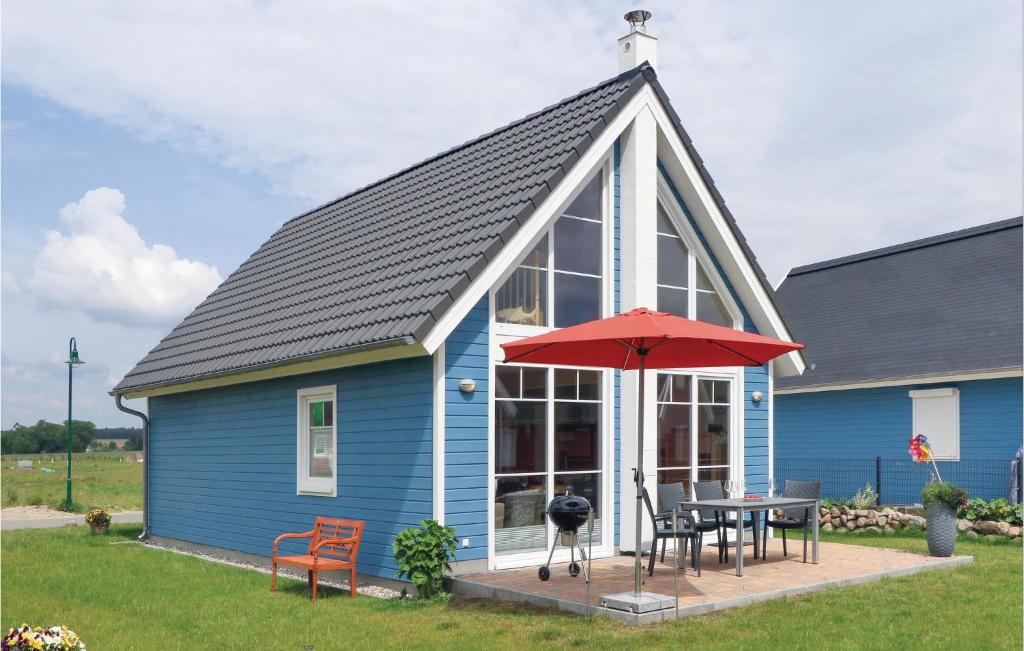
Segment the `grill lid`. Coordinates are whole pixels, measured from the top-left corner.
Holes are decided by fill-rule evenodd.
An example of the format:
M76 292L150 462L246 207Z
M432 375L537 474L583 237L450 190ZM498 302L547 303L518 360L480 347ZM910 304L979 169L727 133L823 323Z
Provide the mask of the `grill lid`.
M548 516L555 525L564 530L575 531L586 523L591 509L590 503L584 497L569 495L563 495L553 498L547 508Z

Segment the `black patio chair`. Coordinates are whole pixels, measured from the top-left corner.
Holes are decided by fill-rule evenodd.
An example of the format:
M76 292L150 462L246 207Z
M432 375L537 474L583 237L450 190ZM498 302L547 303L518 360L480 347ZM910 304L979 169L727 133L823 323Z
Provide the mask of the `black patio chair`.
M725 499L726 495L721 482L716 480L694 482L694 499L698 501L707 500L718 500ZM715 511L714 516L721 529L720 542L720 556L724 557L724 562L729 562L728 542L726 533L728 529L736 529L736 518L728 518L728 513L724 511ZM756 559L760 547L755 526L754 518L759 516L755 513L747 513L749 517L744 520L743 529L750 529L755 533L753 537L755 557Z
M659 507L660 509L656 517L666 517L670 520L672 510L680 503L685 501L685 490L683 482L658 484ZM694 520L694 527L702 534L714 531L718 537L720 561L721 563L721 532L719 527L714 521ZM667 540L662 538L660 561L664 564Z
M783 509L782 519L769 518L765 525L762 547L762 559L766 559L767 538L768 528L773 527L782 531L782 536L784 556L788 555L786 535L787 530L803 529L803 562L807 563L807 549L809 522L811 515L809 507ZM821 481L786 480L784 486L782 497L810 499L818 499L820 494Z
M644 487L643 492L643 499L647 510L654 523L654 534L648 567L648 575L653 577L658 541L662 540L662 562L664 562L664 546L667 539L676 538L682 541L681 557L675 561L685 560L688 543L692 545L692 567L697 570L697 575L701 576L700 554L703 534L699 529L695 520L691 514L682 511L677 517L677 528L673 531L671 513L664 513L656 514L652 505L648 491Z

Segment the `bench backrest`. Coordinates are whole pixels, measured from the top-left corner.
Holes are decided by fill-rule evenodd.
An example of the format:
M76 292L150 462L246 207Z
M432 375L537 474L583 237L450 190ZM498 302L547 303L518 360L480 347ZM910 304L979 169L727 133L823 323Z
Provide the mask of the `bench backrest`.
M314 534L310 541L309 554L313 554L319 542L332 538L343 539L352 539L352 542L341 544L330 544L320 547L319 555L345 561L355 562L365 523L363 521L332 518L318 516L314 528Z

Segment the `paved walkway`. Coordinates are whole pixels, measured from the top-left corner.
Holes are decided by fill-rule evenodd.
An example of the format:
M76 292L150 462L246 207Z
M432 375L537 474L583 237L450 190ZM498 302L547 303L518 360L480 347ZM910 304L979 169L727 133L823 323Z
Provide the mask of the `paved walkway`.
M0 517L0 531L21 529L55 528L69 526L85 525L84 514L69 514L57 516L31 517L16 517L6 516ZM112 522L117 523L141 523L143 515L142 511L132 511L112 514Z

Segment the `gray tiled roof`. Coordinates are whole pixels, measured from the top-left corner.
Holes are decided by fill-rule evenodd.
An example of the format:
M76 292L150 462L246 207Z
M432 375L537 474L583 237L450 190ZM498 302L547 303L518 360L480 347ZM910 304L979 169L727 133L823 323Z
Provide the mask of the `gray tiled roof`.
M288 221L128 373L112 392L119 393L309 359L363 347L421 339L525 222L629 100L647 83L656 93L769 298L774 301L773 291L652 69L645 64L572 97Z
M1022 219L1017 218L793 269L777 290L777 302L796 339L806 344L815 366L799 377L777 379L778 388L813 386L985 370L1020 368L1022 364L1022 291Z
M592 144L614 116L654 74L650 67L643 66L288 221L189 315L115 386L114 393L301 360L341 350L424 336Z

